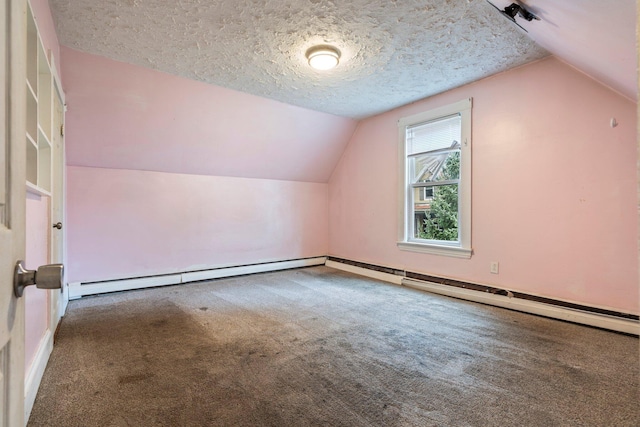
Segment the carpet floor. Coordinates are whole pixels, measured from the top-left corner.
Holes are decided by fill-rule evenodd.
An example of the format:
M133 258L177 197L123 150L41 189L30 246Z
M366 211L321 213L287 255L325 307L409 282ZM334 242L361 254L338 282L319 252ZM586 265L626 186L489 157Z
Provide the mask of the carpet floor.
M84 298L70 302L31 414L28 426L523 426L640 426L638 338L454 299L375 281L324 267L315 267Z

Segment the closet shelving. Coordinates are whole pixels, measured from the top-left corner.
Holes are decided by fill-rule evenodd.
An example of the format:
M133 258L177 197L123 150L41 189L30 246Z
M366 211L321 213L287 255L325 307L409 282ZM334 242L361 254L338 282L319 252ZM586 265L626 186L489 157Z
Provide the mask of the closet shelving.
M52 126L54 78L48 58L37 29L36 23L30 7L28 7L27 20L27 54L26 87L27 103L26 138L26 156L27 166L26 170L27 190L42 195L50 196L52 180Z

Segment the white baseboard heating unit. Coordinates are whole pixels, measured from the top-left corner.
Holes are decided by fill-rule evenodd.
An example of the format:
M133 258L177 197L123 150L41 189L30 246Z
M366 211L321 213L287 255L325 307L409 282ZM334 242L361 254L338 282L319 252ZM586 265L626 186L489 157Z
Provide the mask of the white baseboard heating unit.
M171 285L243 275L306 267L320 265L324 265L327 257L308 258L237 266L233 266L153 276L88 282L75 282L69 283L69 300L80 298L84 296L113 292Z
M547 317L601 328L633 335L640 335L640 322L637 315L615 312L609 309L583 306L578 304L525 294L478 284L458 282L452 280L433 278L444 283L437 283L420 274L343 259L328 257L326 266L395 284L433 293ZM455 285L446 282L457 283Z
M511 292L507 291L507 295L503 295L472 290L412 279L404 278L401 285L438 294L486 304L571 322L578 323L635 335L640 335L640 323L636 320L620 318L609 315L590 312L578 309L553 305L546 303L515 298Z

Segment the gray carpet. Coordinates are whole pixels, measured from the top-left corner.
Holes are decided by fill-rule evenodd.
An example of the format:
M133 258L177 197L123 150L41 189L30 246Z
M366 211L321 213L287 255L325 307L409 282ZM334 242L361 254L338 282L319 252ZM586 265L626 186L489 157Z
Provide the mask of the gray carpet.
M93 297L71 302L33 408L28 426L518 426L640 426L638 338L453 299L374 281L323 267L310 268Z

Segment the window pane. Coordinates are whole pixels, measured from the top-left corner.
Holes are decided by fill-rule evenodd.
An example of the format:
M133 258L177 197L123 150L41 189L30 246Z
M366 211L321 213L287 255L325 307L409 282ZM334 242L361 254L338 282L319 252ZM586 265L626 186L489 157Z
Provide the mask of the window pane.
M458 184L419 188L414 188L413 194L414 214L414 226L413 237L419 239L450 241L458 241ZM431 197L424 197L425 194L431 194Z
M424 152L449 148L461 142L461 116L457 114L441 119L408 127L406 131L407 155Z
M411 183L428 182L433 182L459 179L460 161L460 151L454 151L437 154L429 154L419 155L409 158L411 175Z

